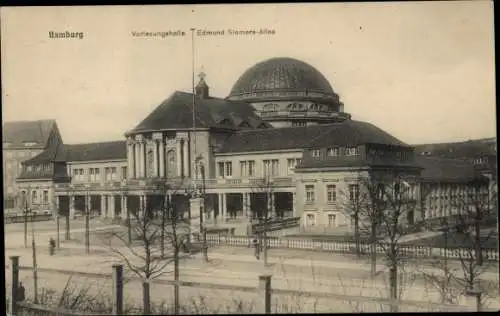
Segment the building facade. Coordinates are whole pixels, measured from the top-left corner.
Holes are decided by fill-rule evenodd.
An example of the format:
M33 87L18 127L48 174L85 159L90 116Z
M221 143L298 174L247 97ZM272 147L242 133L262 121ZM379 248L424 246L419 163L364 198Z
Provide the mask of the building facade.
M3 181L4 203L4 209L15 209L20 207L19 202L19 196L20 192L16 183L16 179L21 175L22 169L22 163L31 159L45 151L49 151L63 143L55 120L39 120L37 121L27 121L5 122L3 125ZM43 198L50 195L42 189L36 191L38 202L38 197Z
M443 167L443 159L414 154L416 149L369 123L353 120L325 77L312 66L292 58L273 58L250 67L236 82L227 99L210 96L205 74L201 74L194 94L176 91L156 108L133 129L125 133L125 140L101 143L66 145L43 152L23 164L22 172L17 181L19 188L34 202L32 187L49 186L47 203L55 212L72 217L85 210L106 218L126 218L133 212L141 212L147 205L152 209L159 207L162 195L168 194L179 212L188 216L193 209L194 197L202 195L205 224L245 230L251 220L265 215L272 218L296 217L304 231L335 231L352 228L351 218L343 205L359 191L360 180L374 173L402 175L411 184L413 194L417 199L424 179L427 183L440 184L434 190L453 193L457 187L445 185L453 183L462 189L476 175L472 164L462 160L460 167L437 174L433 169ZM425 195L425 205L406 219L411 223L444 213L442 208L434 212L434 200ZM48 171L42 176L33 174L35 168ZM44 188L42 201L46 202Z

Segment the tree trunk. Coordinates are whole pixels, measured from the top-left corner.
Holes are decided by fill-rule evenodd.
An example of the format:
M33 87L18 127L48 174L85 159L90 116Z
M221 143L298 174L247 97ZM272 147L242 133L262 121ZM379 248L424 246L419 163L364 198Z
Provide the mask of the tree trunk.
M390 277L390 291L391 307L390 311L394 313L398 313L398 284L397 271L397 267L395 263L391 263L390 271L389 279Z
M70 216L68 213L66 216L66 225L65 240L70 240Z
M483 264L483 258L482 251L481 238L480 231L481 229L479 220L476 220L475 225L475 234L476 234L474 239L475 241L476 263L478 266L482 266Z
M202 228L203 230L203 236L202 234L203 240L203 246L202 244L203 250L202 249L203 253L204 260L205 262L209 262L208 253L207 236L207 230L206 228Z
M160 239L161 247L161 258L164 258L165 256L165 227L166 223L165 214L165 210L166 209L162 210L162 216L161 223L162 221L161 234L161 241Z
M372 223L371 228L371 275L374 276L375 276L377 272L376 268L377 258L377 252L376 245L377 247L376 240L376 227L375 223Z
M37 304L38 302L38 278L37 269L36 250L36 246L34 237L33 235L32 244L32 251L33 269L33 273L34 291L34 303Z
M355 249L357 257L361 257L360 240L359 221L359 216L356 212L354 219L354 227L355 241L355 245L356 249Z
M175 245L174 262L174 282L175 280L174 287L174 313L175 315L179 315L180 311L180 307L179 288L179 283L178 285L179 279L179 249L178 245Z
M25 209L24 224L24 244L25 248L28 248L28 219L27 212Z
M129 212L127 220L128 237L128 241L129 247L132 243L132 230L131 225L130 212L128 209L127 212Z
M267 267L268 265L268 257L267 232L267 215L265 219L264 218L263 236L263 258L264 266Z
M90 243L89 218L89 212L87 211L85 215L85 243L86 253L88 254L90 251Z
M145 280L147 281L143 281L142 285L143 291L143 315L149 315L151 314L150 307L150 285L149 280Z

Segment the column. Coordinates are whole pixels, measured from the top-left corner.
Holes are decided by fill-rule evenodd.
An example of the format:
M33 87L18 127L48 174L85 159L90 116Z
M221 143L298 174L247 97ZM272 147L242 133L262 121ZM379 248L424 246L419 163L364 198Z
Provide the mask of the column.
M60 212L59 203L59 197L58 195L54 195L54 199L53 203L54 207L53 213L53 217L58 217Z
M270 208L271 213L269 214L271 218L275 218L276 216L275 198L275 193L271 193L270 196L271 200L270 198L271 206L271 210Z
M110 204L109 212L108 216L113 219L116 218L115 203L115 197L114 195L110 195L109 198L109 206Z
M183 142L183 153L184 164L183 162L184 170L184 175L187 177L191 176L190 175L189 171L190 167L189 154L189 146L188 139L184 139Z
M134 178L136 178L136 179L140 177L140 156L139 152L140 148L139 147L139 143L135 142L133 145L134 149Z
M146 169L145 171L146 164L145 159L146 155L145 150L145 143L143 139L140 143L140 170L141 178L145 178L146 176Z
M129 141L127 144L127 177L130 179L134 177L134 153L133 144Z
M222 218L223 220L223 209L222 205L223 203L222 198L222 194L217 194L218 200L218 218ZM215 215L214 218L215 220Z
M101 195L101 218L105 218L106 216L106 211L107 207L106 200L106 195Z
M165 178L165 144L163 139L160 139L159 146L159 177L161 178Z
M127 197L126 195L122 195L121 198L121 218L127 220L128 220L129 213L128 212Z
M140 195L139 198L139 218L143 219L146 213L147 199L146 195Z
M227 213L227 195L226 193L222 193L222 208L223 218L224 222L227 222L228 218Z
M297 217L297 199L296 192L291 193L293 194L292 211L292 217Z
M182 166L183 164L181 152L182 152L182 146L181 139L176 139L176 147L177 165L177 176L182 176Z
M153 170L154 168L153 176L154 178L158 178L158 140L154 139L153 138L153 143L154 147L153 152Z
M89 212L86 214L90 215L91 213L92 206L91 201L91 195L85 195L85 199L84 212Z
M247 193L241 193L242 195L242 207L243 217L246 218L247 218L247 205L248 207L247 198Z
M251 199L251 193L246 193L247 197L246 199L247 201L247 215L248 219L252 220L252 216Z
M69 215L71 219L74 219L75 217L75 197L74 195L70 195L69 198Z

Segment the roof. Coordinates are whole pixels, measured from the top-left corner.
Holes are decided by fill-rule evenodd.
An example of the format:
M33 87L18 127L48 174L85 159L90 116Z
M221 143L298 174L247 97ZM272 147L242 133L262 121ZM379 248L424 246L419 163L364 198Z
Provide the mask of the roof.
M259 130L238 131L228 139L220 149L221 154L222 153L265 151L294 149L317 148L324 148L330 146L352 146L370 143L397 146L409 146L370 123L350 120L344 120L346 121L329 124L324 124L301 127L276 128Z
M235 95L253 93L261 91L293 91L308 90L321 92L334 95L332 87L326 78L314 67L302 61L296 59L284 57L278 58L272 58L258 63L246 70L235 83L231 90L230 97Z
M45 147L46 145L53 127L56 123L56 121L52 119L47 120L25 121L17 121L5 122L3 125L3 143L10 143L9 148L20 147L26 147L24 143L36 143L32 146L28 146L29 147Z
M421 176L424 180L441 181L469 181L477 178L473 164L464 160L439 157L419 156L415 156L416 164L423 168Z
M251 128L257 128L260 126L270 127L270 125L262 120L255 114L254 109L250 104L240 101L230 101L219 98L210 97L202 98L195 96L196 112L196 126L200 128L223 128L240 129L241 121L245 120ZM193 127L193 94L176 91L167 99L158 106L139 124L129 133L167 129L185 129Z
M109 141L107 142L91 143L81 144L77 144L65 145L65 150L60 155L64 155L67 162L95 161L104 160L126 159L127 155L126 148L126 141Z
M468 159L483 155L496 155L496 138L487 138L485 139L470 140L462 142L439 143L429 144L422 144L414 145L416 154L425 154L432 156L452 158L461 158Z

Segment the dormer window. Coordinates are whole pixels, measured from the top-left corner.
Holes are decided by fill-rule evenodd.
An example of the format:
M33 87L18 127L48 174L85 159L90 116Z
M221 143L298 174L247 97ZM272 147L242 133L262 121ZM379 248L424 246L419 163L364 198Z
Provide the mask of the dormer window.
M339 148L335 148L337 147L333 148L328 148L327 153L328 156L331 157L335 157L339 156Z
M312 157L315 158L319 158L320 156L320 150L318 149L314 150L312 152Z
M346 150L346 156L355 156L359 155L359 152L357 147L347 147Z

